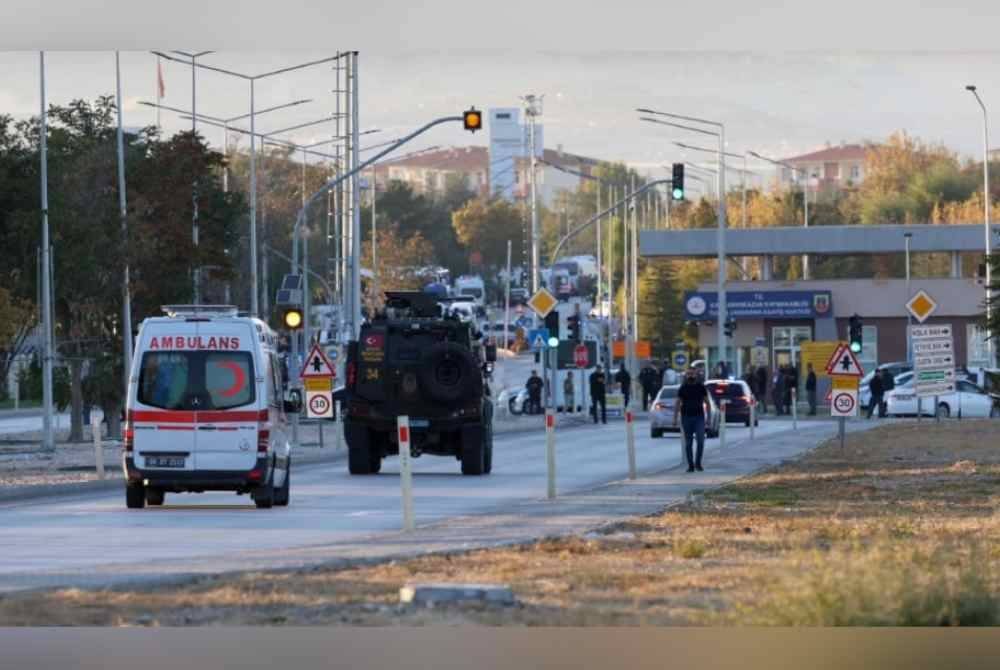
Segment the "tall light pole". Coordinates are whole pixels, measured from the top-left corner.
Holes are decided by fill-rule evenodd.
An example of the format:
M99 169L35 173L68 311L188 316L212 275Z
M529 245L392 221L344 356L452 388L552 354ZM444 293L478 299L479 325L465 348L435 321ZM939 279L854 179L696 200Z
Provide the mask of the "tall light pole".
M337 55L255 75L250 75L191 61L192 66L239 78L249 83L251 148L250 155L250 232L249 236L251 285L250 296L250 315L256 318L259 314L259 288L256 222L256 204L257 196L256 181L255 114L255 81L281 74L337 60L343 57L343 52ZM175 62L185 62L173 56L153 50L153 54Z
M747 151L747 153L759 159L788 169L792 171L803 175L804 226L805 228L809 227L808 187L809 175L806 169L800 168L788 163L767 157L753 151ZM801 277L806 280L810 278L810 273L809 258L808 254L803 254L801 259L803 272Z
M45 64L44 51L40 51L40 172L42 226L41 253L42 268L41 273L42 296L43 347L43 449L54 450L55 445L53 430L53 355L51 285L51 263L48 216L47 169L47 108L45 86Z
M748 228L747 205L747 197L746 178L748 174L752 174L747 168L747 152L740 154L725 152L724 155L728 157L741 158L743 162L743 166L742 170L735 170L741 174L742 206L742 228ZM716 150L703 147L694 146L679 142L674 142L675 145L685 149L709 153L716 153Z
M992 276L990 259L991 251L990 206L989 171L989 149L988 116L986 107L978 93L975 85L967 85L966 89L974 95L983 112L983 149L984 205L985 247L986 319L986 340L987 352L990 366L995 365L994 350L994 344L991 337L990 328L992 290L991 286Z
M122 115L122 96L119 52L115 50L116 77L117 147L117 162L119 197L119 207L121 223L122 238L127 250L127 208ZM122 295L123 299L123 362L124 390L127 395L132 357L132 323L130 299L130 268L126 252L123 273Z
M717 280L718 312L717 331L717 343L719 362L728 365L727 344L724 325L728 321L726 295L726 278L725 243L726 218L725 159L725 125L717 121L641 108L635 111L708 125L718 128L717 132L708 131L702 128L696 128L645 117L641 120L668 125L703 134L716 136L718 140L717 158L718 162L717 189L719 194L717 216L718 227L717 234L717 263L718 267Z
M912 296L910 284L910 246L912 233L904 232L905 256L905 280L906 300L909 301ZM912 365L912 348L910 332L910 326L912 323L912 316L907 309L907 362Z
M529 128L529 173L530 193L531 237L532 292L538 292L540 285L540 234L537 207L537 179L536 136L535 132L536 118L542 114L542 103L544 95L539 96L528 94L522 98L525 104L525 114L528 120ZM537 316L533 313L533 320L537 325Z

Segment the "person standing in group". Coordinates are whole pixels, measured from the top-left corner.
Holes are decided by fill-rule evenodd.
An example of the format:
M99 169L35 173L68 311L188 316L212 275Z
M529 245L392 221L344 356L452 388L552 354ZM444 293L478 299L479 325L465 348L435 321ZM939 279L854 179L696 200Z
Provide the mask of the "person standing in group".
M643 411L647 411L649 404L655 397L659 389L660 376L653 364L648 364L640 371L639 380L642 391L642 403Z
M568 413L573 413L575 408L574 391L573 372L571 369L567 374L564 383L564 404L563 402L564 410Z
M794 373L794 367L790 366L786 366L783 372L784 379L783 407L786 414L792 414L792 395L793 389L797 389L796 379Z
M756 369L756 378L755 393L761 413L766 414L767 384L768 377L766 367L762 365Z
M895 388L894 377L888 368L884 368L881 373L882 380L882 400L879 407L879 417L883 418L887 416L887 394Z
M541 397L544 384L542 380L537 374L537 370L533 370L526 384L529 398L529 414L539 414L542 412L541 403Z
M606 381L605 374L599 364L589 378L590 393L592 404L591 409L591 413L594 419L594 423L598 424L598 405L600 405L600 419L601 423L606 424Z
M784 412L784 394L785 378L783 370L780 366L775 372L772 381L772 400L775 407L775 414L781 416Z
M679 381L678 377L679 377L678 373L671 367L668 366L664 371L662 377L662 386L672 386L677 385Z
M883 387L882 378L880 374L876 372L872 377L869 383L870 401L866 417L870 420L877 407L878 408L880 417L883 398Z
M809 407L809 416L815 416L817 411L817 378L812 363L807 363L807 371L806 388Z
M631 376L625 367L624 361L620 364L620 368L616 374L614 379L619 385L624 398L624 409L629 407L631 391Z
M698 378L694 370L688 370L677 395L677 400L674 405L674 415L673 419L675 426L680 412L686 459L688 465L687 472L702 471L702 460L704 449L706 416L708 415L708 392L705 386ZM692 454L692 443L697 440L697 452Z

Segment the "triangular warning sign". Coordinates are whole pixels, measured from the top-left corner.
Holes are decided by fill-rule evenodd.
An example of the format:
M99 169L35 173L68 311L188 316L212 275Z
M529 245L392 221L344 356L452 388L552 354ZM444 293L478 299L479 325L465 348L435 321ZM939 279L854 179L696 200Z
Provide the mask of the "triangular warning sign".
M305 360L305 363L300 373L300 378L319 377L335 377L335 372L333 366L324 352L318 344L314 344Z
M835 351L829 360L826 367L826 371L828 375L840 376L859 377L864 376L864 371L859 361L856 356L847 345L840 344Z

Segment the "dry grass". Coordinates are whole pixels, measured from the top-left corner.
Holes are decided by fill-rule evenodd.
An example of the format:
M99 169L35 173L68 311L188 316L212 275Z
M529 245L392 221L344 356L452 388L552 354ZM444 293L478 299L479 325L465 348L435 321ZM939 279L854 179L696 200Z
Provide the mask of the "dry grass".
M995 511L1000 500L1000 422L966 421L958 423L884 426L849 438L846 450L831 442L799 460L696 497L692 502L652 517L632 519L596 534L452 556L437 556L351 569L322 569L199 580L177 587L146 590L61 591L0 597L0 625L41 625L358 624L364 625L481 623L526 625L747 624L780 625L939 625L1000 623L1000 519ZM397 604L399 586L410 581L509 583L521 602L515 607L402 607Z

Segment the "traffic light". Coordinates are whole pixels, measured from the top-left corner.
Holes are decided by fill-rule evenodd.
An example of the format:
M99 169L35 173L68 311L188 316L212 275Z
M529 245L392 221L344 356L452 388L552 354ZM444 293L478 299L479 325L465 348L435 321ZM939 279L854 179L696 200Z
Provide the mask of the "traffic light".
M728 319L724 325L724 332L725 336L731 338L734 334L734 332L737 328L737 322L733 319Z
M559 312L554 309L544 318L545 327L547 328L550 337L558 338L560 337L559 326Z
M298 330L302 328L303 322L303 313L301 308L292 306L283 308L281 317L282 325L289 330Z
M862 352L863 338L863 326L861 318L856 313L849 319L849 342L851 351L856 354Z
M684 178L684 163L672 163L672 200L677 201L683 201L685 197Z
M474 133L479 130L482 130L482 116L481 112L472 107L464 112L463 113L463 121L464 129Z
M580 317L577 315L572 315L567 318L568 330L568 334L567 339L573 341L580 341L581 339Z

